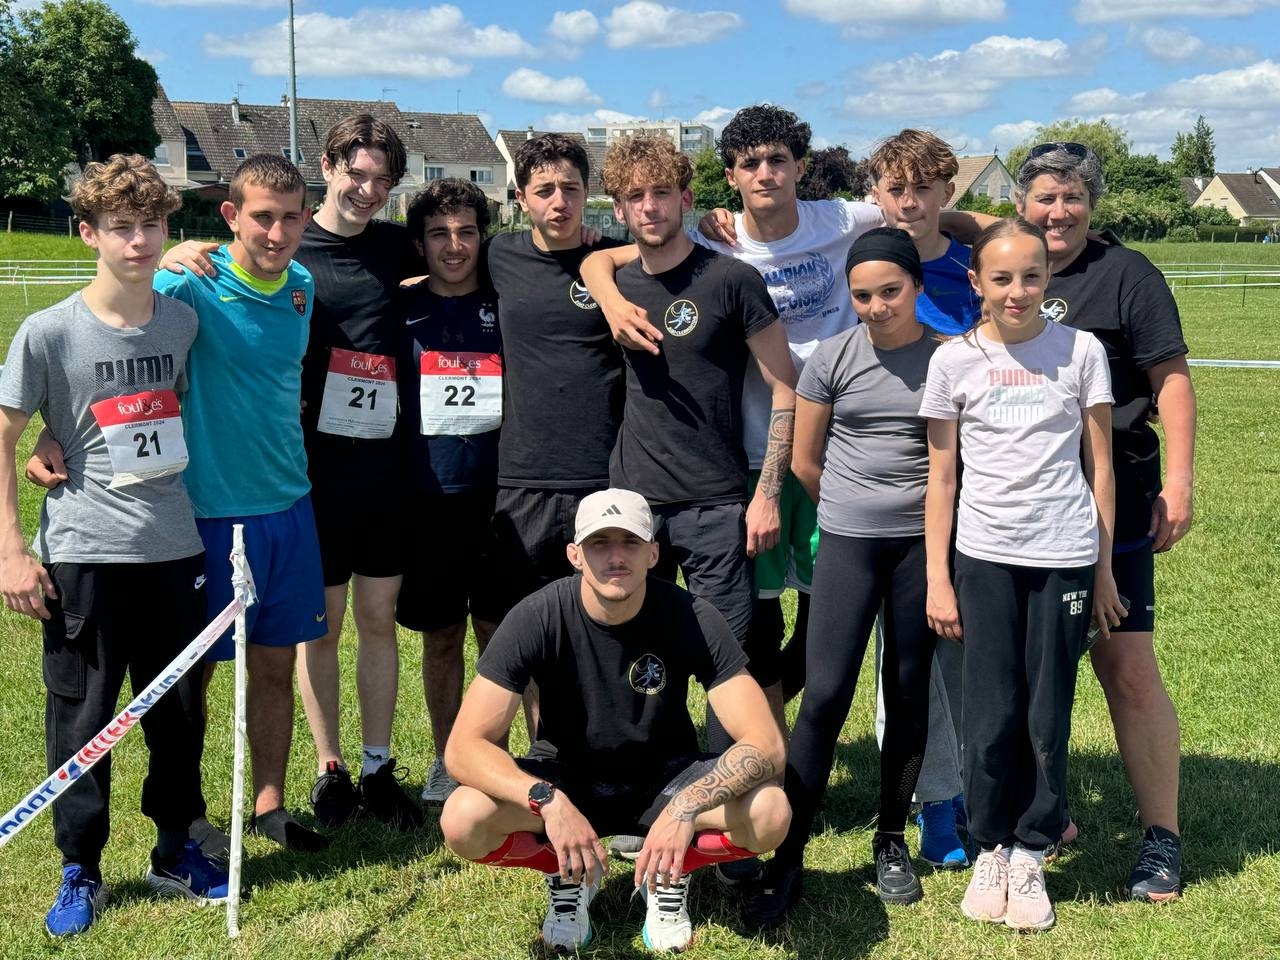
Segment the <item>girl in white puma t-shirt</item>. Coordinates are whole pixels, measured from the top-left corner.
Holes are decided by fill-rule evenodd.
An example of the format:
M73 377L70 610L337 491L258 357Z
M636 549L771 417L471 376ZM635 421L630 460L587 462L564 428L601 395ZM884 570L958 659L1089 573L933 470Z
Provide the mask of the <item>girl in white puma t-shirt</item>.
M1047 929L1055 922L1042 871L1043 850L1059 839L1065 822L1066 758L1077 665L1092 615L1106 628L1123 616L1110 568L1114 500L1110 440L1111 392L1105 351L1093 336L1042 318L1040 308L1050 275L1044 232L1023 220L1005 220L986 229L973 246L969 277L983 301L982 322L971 332L941 345L932 358L920 413L929 420L930 473L926 497L927 611L931 625L944 637L964 644L964 783L970 831L981 850L961 908L968 917L1025 930ZM964 467L958 508L954 509L958 451ZM950 549L955 518L954 589Z

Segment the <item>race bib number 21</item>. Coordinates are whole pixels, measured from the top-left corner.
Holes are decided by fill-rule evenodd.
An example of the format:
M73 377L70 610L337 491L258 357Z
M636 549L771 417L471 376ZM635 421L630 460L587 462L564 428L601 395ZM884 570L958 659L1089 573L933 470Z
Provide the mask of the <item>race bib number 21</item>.
M90 409L104 436L114 477L107 487L115 488L179 472L185 469L189 458L185 442L177 394L170 389L111 398L94 403Z
M393 435L397 413L395 361L392 357L333 348L325 383L317 429L324 433L363 439L383 439Z

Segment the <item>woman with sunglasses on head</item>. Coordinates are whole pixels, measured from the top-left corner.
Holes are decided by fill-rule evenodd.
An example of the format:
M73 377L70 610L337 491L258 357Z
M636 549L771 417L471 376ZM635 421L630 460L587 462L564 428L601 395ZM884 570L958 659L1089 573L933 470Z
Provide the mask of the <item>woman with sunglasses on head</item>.
M966 644L963 668L963 780L971 834L980 850L961 908L967 917L1026 931L1048 929L1056 918L1044 884L1043 852L1060 838L1065 821L1066 762L1076 671L1092 616L1105 632L1124 614L1110 570L1113 505L1110 439L1111 394L1105 353L1096 338L1044 319L1040 311L1048 278L1048 251L1043 231L1023 220L1009 220L985 229L972 248L970 280L983 301L981 322L973 331L941 345L932 357L919 415L928 419L929 476L925 510L929 623L942 637ZM964 476L955 528L953 589L951 551L958 457L963 460Z
M850 248L845 269L859 325L818 344L799 381L792 471L817 505L820 536L812 586L806 657L806 688L791 739L785 787L794 812L789 834L767 866L758 892L748 901L747 916L759 926L776 926L800 896L802 855L830 774L837 739L848 714L877 610L884 609L883 683L887 724L880 759L879 821L872 842L879 898L887 903L908 904L923 896L902 835L927 739L930 672L936 641L925 616L924 494L929 466L924 423L917 413L930 358L940 343L935 333L916 319L916 300L924 279L919 255L908 233L888 227L867 231Z
M1133 900L1165 901L1180 893L1181 855L1178 820L1179 734L1177 714L1163 684L1153 645L1155 599L1153 554L1171 549L1191 526L1196 403L1177 306L1162 274L1145 256L1122 246L1088 239L1092 211L1105 189L1100 159L1083 144L1065 142L1036 145L1018 171L1015 200L1020 214L1046 231L1053 280L1043 309L1047 317L1094 334L1106 348L1115 400L1112 417L1117 522L1112 567L1120 594L1130 601L1130 612L1112 638L1091 651L1091 662L1107 698L1119 749L1136 797L1144 833L1141 851L1124 889ZM1157 407L1165 438L1166 468L1162 487L1159 439L1149 422Z

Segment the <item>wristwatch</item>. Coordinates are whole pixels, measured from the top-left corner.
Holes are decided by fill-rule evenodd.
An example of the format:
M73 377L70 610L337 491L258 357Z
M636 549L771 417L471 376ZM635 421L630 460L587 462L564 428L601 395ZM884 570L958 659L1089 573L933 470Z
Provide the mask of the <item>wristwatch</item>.
M553 800L555 792L555 786L545 781L540 781L532 785L528 793L528 807L535 816L542 816L542 808Z

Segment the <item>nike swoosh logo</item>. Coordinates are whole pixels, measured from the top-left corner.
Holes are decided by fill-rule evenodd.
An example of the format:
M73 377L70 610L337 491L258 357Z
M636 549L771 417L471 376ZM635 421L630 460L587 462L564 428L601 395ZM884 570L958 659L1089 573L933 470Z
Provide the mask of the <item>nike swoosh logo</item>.
M319 623L325 621L327 615L326 613L322 613L315 616L315 622Z
M408 326L416 324L428 318L426 317L420 317L415 319L406 321L405 326Z
M195 580L193 589L200 589L204 584L206 580L206 575L200 575Z
M223 302L231 302L239 300L241 298L237 295L220 295L219 299Z

